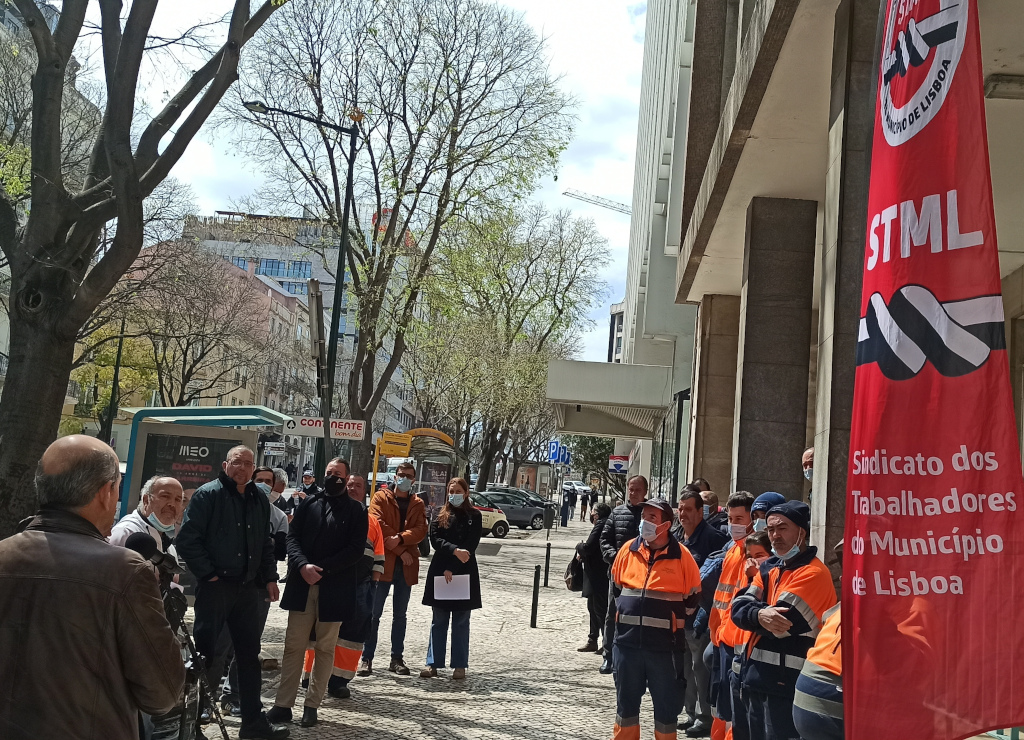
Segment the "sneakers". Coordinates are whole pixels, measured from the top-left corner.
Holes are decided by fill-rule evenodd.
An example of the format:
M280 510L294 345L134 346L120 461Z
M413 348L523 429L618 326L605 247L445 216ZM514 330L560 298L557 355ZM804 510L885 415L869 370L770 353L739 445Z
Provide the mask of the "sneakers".
M318 720L317 713L317 709L312 707L304 707L302 717L300 721L300 727L311 727L317 724Z
M577 652L595 652L599 649L595 640L588 640L585 644L577 649Z
M221 702L221 708L222 714L227 714L233 717L241 717L241 708L239 703L233 700L226 700Z
M278 725L272 724L268 719L268 714L261 714L258 720L249 725L242 725L239 730L238 737L241 740L282 740L289 737L290 733L288 728ZM290 717L290 711L285 708L278 708L287 710Z
M388 670L399 675L410 675L410 670L401 658L394 658L393 656Z
M370 676L372 673L372 660L362 660L356 675L362 677Z
M435 667L427 666L422 669L419 674L419 678L432 678L438 676L438 672Z
M682 730L687 730L695 724L695 719L691 717L687 717L677 723L677 729Z
M685 736L691 738L710 738L711 724L702 720L698 719L687 729L685 731Z
M265 716L268 722L272 724L278 724L287 723L292 721L292 710L287 707L282 707L276 705L268 711Z
M466 676L466 668L455 668L453 670L452 679L457 680L464 680Z

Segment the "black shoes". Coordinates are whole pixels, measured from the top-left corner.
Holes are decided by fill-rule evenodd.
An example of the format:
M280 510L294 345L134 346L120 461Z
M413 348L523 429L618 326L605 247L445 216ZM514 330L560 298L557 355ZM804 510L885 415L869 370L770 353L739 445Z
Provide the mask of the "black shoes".
M695 719L688 717L677 724L677 729L683 730L687 730L695 724Z
M308 689L310 680L308 676L303 678L302 678L300 682L301 688L306 689Z
M356 675L362 677L366 677L372 675L372 660L362 660Z
M312 707L304 707L302 717L300 721L300 727L311 727L317 724L318 720L317 713L317 709Z
M613 665L610 657L606 652L603 663L599 669L599 673L606 675L613 673Z
M261 714L258 720L249 725L241 725L238 735L239 740L283 740L291 734L289 729L280 725L272 724L268 718L275 709L285 710L290 718L291 712L286 708L276 707L266 714Z
M333 685L329 684L327 691L327 694L335 698L343 699L347 699L351 697L351 693L350 690L346 684L337 684Z
M389 669L389 671L400 675L406 676L410 675L410 670L401 658L396 658L392 657Z
M241 709L240 704L236 701L230 699L221 701L221 708L222 714L227 714L233 717L241 717Z
M272 724L278 724L287 723L292 721L292 709L285 707L275 706L265 713L266 720Z

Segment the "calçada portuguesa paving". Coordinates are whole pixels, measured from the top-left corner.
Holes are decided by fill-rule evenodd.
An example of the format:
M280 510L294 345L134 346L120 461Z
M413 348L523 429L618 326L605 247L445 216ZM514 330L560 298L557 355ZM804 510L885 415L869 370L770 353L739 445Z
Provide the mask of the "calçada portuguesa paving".
M408 740L476 739L568 740L610 738L615 715L613 677L599 674L600 656L575 650L585 642L589 623L585 599L565 588L562 577L576 544L588 535L592 525L576 521L567 528L551 531L552 550L549 588L542 587L546 532L522 532L514 527L506 539L483 538L478 557L482 580L483 608L472 614L470 664L466 681L451 681L449 668L434 680L417 677L425 658L431 610L420 603L427 562L421 560L420 583L414 587L409 609L405 659L413 675L404 678L388 672L391 616L390 597L382 620L373 676L351 681L351 699L326 698L319 711L320 724L307 730L298 726L303 695L300 689L291 730L292 738ZM264 636L264 654L281 659L287 613L273 606ZM542 567L537 629L529 628L535 564ZM265 670L263 688L264 706L272 706L280 672ZM653 737L650 701L646 696L642 716L644 738ZM238 720L228 719L229 734L235 738ZM206 728L207 738L220 737L215 725Z

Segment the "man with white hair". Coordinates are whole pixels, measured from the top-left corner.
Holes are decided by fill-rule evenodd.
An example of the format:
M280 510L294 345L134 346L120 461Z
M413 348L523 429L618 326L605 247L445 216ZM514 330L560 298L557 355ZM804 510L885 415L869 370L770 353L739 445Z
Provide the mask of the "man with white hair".
M136 533L146 533L153 537L160 551L165 551L173 538L177 521L184 507L183 488L175 478L167 476L154 476L145 483L142 488L138 507L119 521L113 528L108 540L111 545L122 546L130 535Z

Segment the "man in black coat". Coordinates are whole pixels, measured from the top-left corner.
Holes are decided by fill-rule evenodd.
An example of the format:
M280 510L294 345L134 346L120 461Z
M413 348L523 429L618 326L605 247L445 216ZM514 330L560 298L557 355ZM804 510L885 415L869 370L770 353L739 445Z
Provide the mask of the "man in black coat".
M599 503L592 516L594 526L582 549L582 562L587 581L584 587L590 618L590 629L586 644L577 650L581 652L604 652L605 648L599 648L597 642L598 634L602 632L608 608L608 566L603 557L600 539L606 522L611 513L611 509L607 504Z
M270 502L251 479L254 468L254 452L242 444L228 450L219 478L196 489L185 512L181 528L175 540L177 553L198 581L195 599L194 639L198 651L208 658L215 656L218 639L226 624L235 650L239 677L238 689L242 716L239 738L283 738L289 736L288 728L272 727L261 709L260 620L260 600L264 597L276 602L279 596L274 546L270 533ZM207 675L211 686L219 686L221 675ZM260 596L265 586L267 597Z
M647 479L641 475L635 475L627 481L627 502L614 508L604 526L601 536L601 550L603 558L609 569L624 544L638 537L641 518L649 487ZM604 636L604 646L611 646L614 636L617 596L613 582L609 580L609 591ZM604 661L599 669L602 674L610 674L613 670L611 650L605 650Z
M308 497L298 507L289 528L288 539L289 576L281 606L289 612L280 682L274 708L267 715L271 722L290 721L300 682L305 654L311 631L315 634L315 661L309 687L305 696L301 726L309 727L317 724L317 710L324 697L333 666L339 628L342 622L352 617L368 531L367 511L347 495L348 463L336 457L328 464L322 492Z

